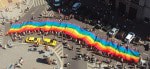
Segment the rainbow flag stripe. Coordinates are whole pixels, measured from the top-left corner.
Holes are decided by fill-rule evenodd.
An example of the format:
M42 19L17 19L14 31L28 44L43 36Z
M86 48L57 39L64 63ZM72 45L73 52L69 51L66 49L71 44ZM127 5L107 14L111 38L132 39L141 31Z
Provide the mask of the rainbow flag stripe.
M39 22L32 21L28 22L24 22L19 24L12 24L10 30L6 33L10 34L15 33L20 33L28 30L29 31L37 30L48 31L56 31L60 32L60 31L65 33L66 34L71 36L71 37L83 40L87 44L90 46L94 46L95 47L99 50L103 52L105 52L119 58L123 58L124 60L137 63L138 61L139 63L139 59L140 53L136 51L132 50L128 48L123 47L125 46L120 46L117 44L110 41L108 41L104 39L102 39L98 37L92 33L88 31L83 29L76 25L64 22L50 21L45 21Z

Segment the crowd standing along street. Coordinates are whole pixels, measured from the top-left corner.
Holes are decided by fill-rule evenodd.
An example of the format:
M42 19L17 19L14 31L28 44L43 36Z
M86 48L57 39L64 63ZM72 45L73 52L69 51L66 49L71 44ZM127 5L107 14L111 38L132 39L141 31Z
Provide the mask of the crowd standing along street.
M0 69L17 69L21 68L22 69L94 69L107 69L105 68L112 69L149 69L150 63L150 41L147 39L143 39L143 37L138 36L134 31L130 31L126 29L128 25L113 24L107 23L111 21L118 23L113 16L114 11L110 9L111 5L104 9L104 6L96 10L102 10L96 13L90 10L91 9L95 8L95 6L91 7L86 5L81 1L76 0L74 1L62 0L58 0L58 2L50 0L23 0L20 7L21 9L16 8L11 10L13 12L5 12L3 9L3 13L12 14L6 16L4 15L3 19L0 19L1 22L0 27L0 56L1 54L0 60L3 64L0 65ZM97 1L103 4L105 3L102 1ZM126 22L130 22L130 20L126 20ZM16 10L23 10L21 12ZM150 35L148 33L144 35ZM12 17L16 17L12 19Z

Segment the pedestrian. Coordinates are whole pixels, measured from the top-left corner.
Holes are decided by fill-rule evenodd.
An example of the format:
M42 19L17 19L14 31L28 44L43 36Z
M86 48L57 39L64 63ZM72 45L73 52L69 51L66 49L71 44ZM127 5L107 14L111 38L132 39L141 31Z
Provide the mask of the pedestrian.
M36 18L33 16L32 15L31 20L34 20Z
M61 17L60 18L58 21L61 22L63 21Z
M72 65L68 62L67 64L66 62L67 66L68 66Z
M4 45L3 49L6 49L7 47L7 45Z
M34 47L39 47L39 42L36 42L34 45Z
M29 8L29 7L26 8L28 12Z
M3 20L1 24L4 25L5 23Z
M2 47L2 44L0 44L0 47Z
M68 54L64 54L64 56L62 57L67 58L68 56Z
M14 69L19 68L17 67L21 68L22 67L20 63L16 62L14 66Z
M143 67L144 65L145 63L146 65L146 60L143 60L141 56L140 63Z
M52 64L57 65L57 62L54 58L52 61Z
M7 43L8 48L12 48L12 46L10 42Z
M73 52L74 48L71 44L71 49Z
M44 35L42 35L42 41L44 39Z
M50 65L51 65L53 61L52 60L50 57L47 57L45 58L49 66Z
M19 62L22 66L24 61L23 59L24 58L20 57Z
M68 44L66 40L63 42L64 47L65 46L67 46L67 44Z
M60 37L60 31L57 32L57 37Z
M45 51L49 51L49 49L47 45L45 45L44 48Z
M81 44L81 42L78 38L78 44Z
M71 46L68 44L67 43L67 47L70 51L71 50Z

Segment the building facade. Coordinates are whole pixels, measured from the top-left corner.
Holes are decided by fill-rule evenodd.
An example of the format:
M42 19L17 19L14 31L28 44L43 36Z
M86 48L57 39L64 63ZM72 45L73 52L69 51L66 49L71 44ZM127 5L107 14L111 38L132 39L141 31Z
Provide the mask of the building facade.
M106 0L107 4L108 3L111 1L115 1L116 5L116 9L123 14L126 14L129 19L134 20L141 20L139 21L143 20L142 21L144 20L149 21L150 19L150 0Z
M137 34L135 35L146 37L150 35L149 30L146 29L150 29L150 0L80 0L82 4L82 5L87 6L88 6L89 9L93 11L92 12L100 13L100 16L97 18L102 18L102 21L100 22L108 23L109 25L116 26L116 25L124 31L129 32L133 32ZM94 17L96 17L95 15ZM90 8L91 7L93 8Z

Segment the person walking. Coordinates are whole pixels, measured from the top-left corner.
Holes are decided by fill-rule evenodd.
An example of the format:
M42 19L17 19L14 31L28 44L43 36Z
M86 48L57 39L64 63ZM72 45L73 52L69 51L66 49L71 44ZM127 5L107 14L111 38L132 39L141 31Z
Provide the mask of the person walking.
M49 51L48 45L45 45L44 48L45 51Z
M6 49L7 47L7 45L4 45L3 49Z
M22 66L24 61L23 59L24 58L20 57L19 62Z

